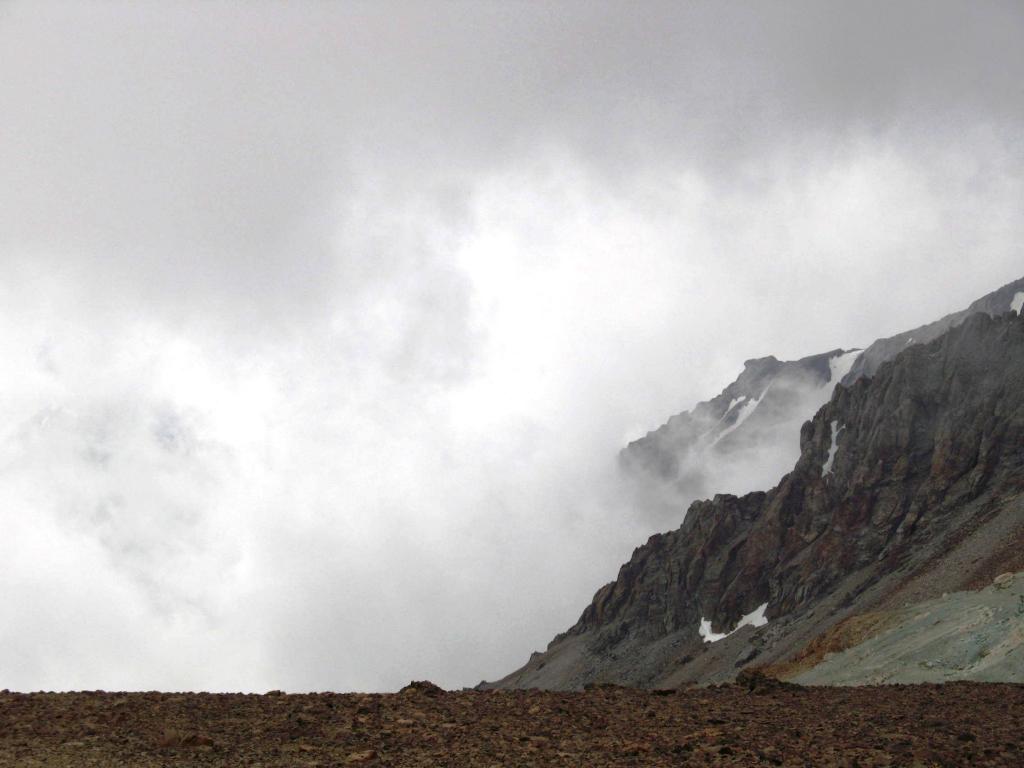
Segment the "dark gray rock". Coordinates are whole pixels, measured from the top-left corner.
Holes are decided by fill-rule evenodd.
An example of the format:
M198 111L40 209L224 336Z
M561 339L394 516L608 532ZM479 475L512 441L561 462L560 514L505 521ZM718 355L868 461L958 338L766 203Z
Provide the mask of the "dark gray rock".
M855 356L840 349L792 361L780 361L771 356L746 361L739 377L714 398L669 418L668 422L626 446L620 454L620 466L635 483L637 513L660 523L678 521L691 501L724 492L739 493L771 485L792 466L799 454L799 428L829 399L838 379L848 386L861 377L873 375L881 365L913 345L928 343L979 311L993 316L1007 312L1018 294L1024 293L1024 277L975 301L967 309L949 315L937 321L875 342Z
M966 309L946 316L934 322L890 337L877 340L867 347L858 358L842 382L847 385L864 376L873 376L882 363L892 359L909 345L929 343L974 314L981 313L996 316L1009 311L1016 295L1024 291L1024 277L1010 283L975 301Z
M833 388L852 361L845 350L838 349L794 361L780 361L773 357L747 360L740 376L713 399L699 404L691 411L677 414L662 426L626 446L619 455L621 469L636 482L638 509L657 520L679 520L687 505L695 499L723 491L739 492L769 485L791 467L798 454L799 425L829 399Z

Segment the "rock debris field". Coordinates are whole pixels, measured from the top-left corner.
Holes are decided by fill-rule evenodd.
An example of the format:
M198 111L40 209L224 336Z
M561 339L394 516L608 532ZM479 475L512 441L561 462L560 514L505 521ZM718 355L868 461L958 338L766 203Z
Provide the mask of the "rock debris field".
M314 694L44 693L0 693L0 765L5 766L474 766L679 766L683 765L872 766L1024 766L1024 685L968 683L840 688L794 687L749 673L737 684L663 692L600 686L582 692L502 691L445 692L427 683L414 683L398 694Z

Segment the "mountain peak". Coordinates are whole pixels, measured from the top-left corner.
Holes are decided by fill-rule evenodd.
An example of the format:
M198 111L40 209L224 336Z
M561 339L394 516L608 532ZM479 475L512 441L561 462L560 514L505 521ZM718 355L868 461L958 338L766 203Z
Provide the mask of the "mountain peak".
M839 350L790 363L775 362L770 381L755 399L751 393L736 397L751 366L723 394L689 412L687 426L721 411L713 449L751 422L779 383L804 374L820 382L826 365L828 398L798 430L797 454L788 473L770 490L738 494L718 492L709 500L693 501L677 529L650 537L621 568L616 579L599 590L572 629L554 639L546 652L497 684L501 686L572 688L594 681L661 687L692 681L726 680L751 663L785 666L811 642L853 616L938 597L941 593L983 587L999 574L1024 568L1024 320L1010 308L1017 291L1003 288L996 302L985 303L996 311L944 317L945 331L927 343L903 344L897 355L873 365L873 376L846 377L848 384L836 386L836 362L853 354ZM626 448L627 459L652 448L651 435Z

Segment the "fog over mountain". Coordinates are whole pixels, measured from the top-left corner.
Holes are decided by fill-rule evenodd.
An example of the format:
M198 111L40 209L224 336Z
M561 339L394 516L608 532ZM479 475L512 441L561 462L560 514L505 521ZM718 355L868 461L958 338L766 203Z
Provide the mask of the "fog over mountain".
M414 678L460 687L512 668L568 625L647 534L679 525L642 509L616 468L620 448L734 381L745 360L774 355L782 361L857 346L940 318L1024 273L1023 12L1018 3L526 3L9 3L0 4L0 537L0 689L391 690Z

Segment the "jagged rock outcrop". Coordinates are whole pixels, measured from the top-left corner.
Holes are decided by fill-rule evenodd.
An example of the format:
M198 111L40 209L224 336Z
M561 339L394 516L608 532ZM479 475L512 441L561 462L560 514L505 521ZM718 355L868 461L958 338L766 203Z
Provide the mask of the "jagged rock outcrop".
M800 456L793 470L772 490L693 503L679 529L651 537L620 570L617 580L599 590L577 623L498 686L574 688L595 680L660 687L688 680L724 680L752 662L780 664L825 630L855 612L924 599L989 581L997 572L1024 569L1024 341L1024 319L1011 312L996 318L977 313L929 344L909 346L869 377L836 388L832 397L800 431ZM746 627L713 644L704 642L698 629L706 619L712 632L726 632L766 602L767 626Z
M721 492L740 493L771 485L794 464L799 454L798 436L801 425L828 400L837 382L849 385L861 377L873 375L881 365L912 345L930 342L978 312L995 316L1024 306L1024 277L975 301L967 309L946 316L937 321L872 343L865 350L835 350L794 361L780 361L771 356L747 361L740 376L719 395L669 419L667 423L626 446L620 454L620 466L635 482L638 513L657 520L676 519L691 501Z
M859 355L841 382L849 385L862 376L872 376L882 363L892 359L909 345L929 343L974 314L983 313L994 316L1010 311L1020 312L1024 303L1024 277L1009 283L973 302L967 309L950 314L936 321L890 337L876 340Z
M738 449L740 442L739 437L754 429L768 427L777 422L772 416L788 418L791 402L805 392L823 389L833 378L835 367L846 353L839 349L796 361L779 361L773 356L745 361L741 375L712 400L700 403L691 411L675 415L664 425L631 443L622 452L623 461L639 464L666 478L679 477L688 454L704 448L725 452ZM822 403L828 395L818 395Z
M750 490L770 484L791 466L797 455L799 425L828 400L835 385L846 375L860 351L839 349L793 361L781 361L771 356L746 361L739 377L715 397L669 419L667 423L626 446L620 454L620 465L627 475L636 479L640 500L638 507L657 516L677 518L688 502L714 492Z

